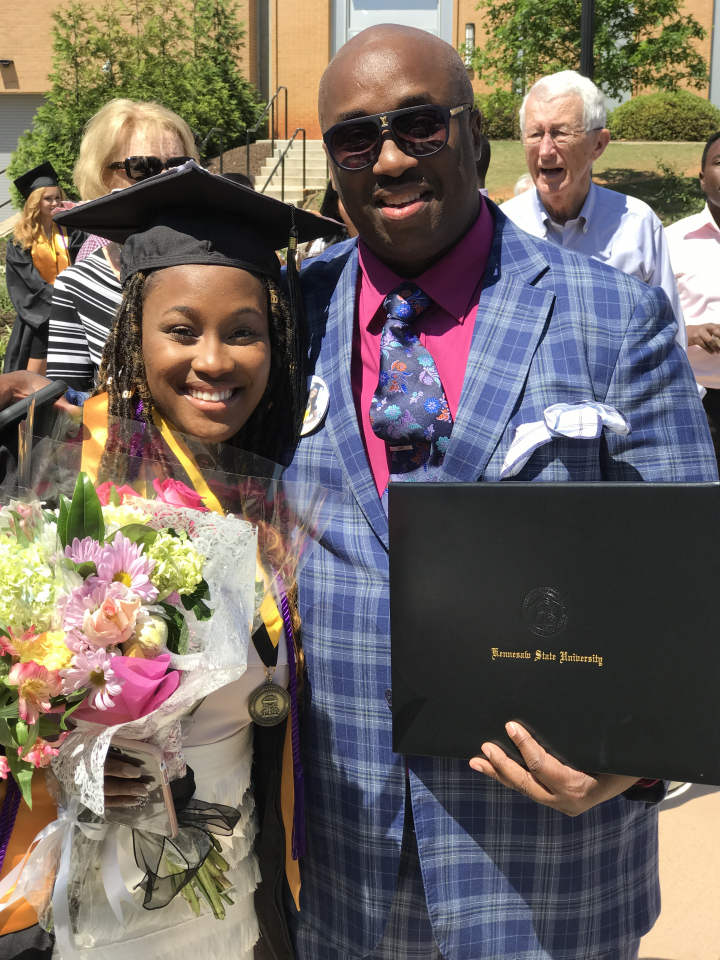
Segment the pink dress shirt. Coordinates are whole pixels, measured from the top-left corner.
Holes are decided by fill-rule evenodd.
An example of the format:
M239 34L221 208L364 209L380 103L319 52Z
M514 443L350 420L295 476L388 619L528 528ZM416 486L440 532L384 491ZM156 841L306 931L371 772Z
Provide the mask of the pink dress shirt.
M481 291L494 233L494 219L483 200L476 223L453 249L423 274L412 279L434 302L413 328L434 359L453 419L457 414ZM374 434L369 423L370 405L379 381L381 332L386 320L383 299L404 280L384 264L360 240L358 286L353 344L352 385L356 410L370 466L378 491L381 496L389 480L389 456L386 442Z

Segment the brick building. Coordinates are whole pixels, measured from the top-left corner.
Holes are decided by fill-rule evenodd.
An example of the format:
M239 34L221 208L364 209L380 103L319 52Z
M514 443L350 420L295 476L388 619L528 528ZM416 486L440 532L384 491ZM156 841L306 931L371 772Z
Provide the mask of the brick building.
M371 24L386 22L410 24L433 32L458 48L466 39L466 31L470 31L478 45L482 44L481 19L474 0L307 0L303 4L292 0L241 0L246 32L244 71L266 101L280 85L288 88L288 125L290 134L297 126L306 128L308 139L320 139L315 102L319 79L332 54L350 37ZM51 12L60 6L60 0L33 0L4 9L0 37L0 170L4 169L21 133L28 128L47 88L47 77L51 64ZM720 20L720 0L686 0L685 6L709 31L701 50L711 64L711 80L706 95L720 107L720 42L713 43L713 23ZM0 206L9 197L6 178L0 174ZM472 78L477 91L485 90L481 80Z

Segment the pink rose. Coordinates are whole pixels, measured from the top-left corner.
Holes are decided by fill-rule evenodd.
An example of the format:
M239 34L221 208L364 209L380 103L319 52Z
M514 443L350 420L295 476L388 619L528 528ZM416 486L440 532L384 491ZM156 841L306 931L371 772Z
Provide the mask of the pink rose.
M137 497L138 495L134 489L127 485L118 486L110 481L105 482L96 488L96 492L100 501L101 505L106 506L110 504L110 496L112 488L115 486L121 505L124 501L125 496Z
M88 610L84 614L82 631L92 644L106 648L112 645L118 645L126 641L131 635L134 629L138 610L141 604L140 597L126 597L108 594L94 613Z
M175 506L192 508L202 512L210 512L204 505L201 497L192 489L181 482L171 479L167 479L161 482L157 478L152 482L157 493L157 500Z
M112 726L138 719L147 715L164 703L177 688L180 681L180 671L167 672L170 661L170 654L164 654L152 660L117 656L112 658L112 668L116 678L123 683L121 693L113 695L113 706L101 711L85 705L75 711L72 717L80 719Z

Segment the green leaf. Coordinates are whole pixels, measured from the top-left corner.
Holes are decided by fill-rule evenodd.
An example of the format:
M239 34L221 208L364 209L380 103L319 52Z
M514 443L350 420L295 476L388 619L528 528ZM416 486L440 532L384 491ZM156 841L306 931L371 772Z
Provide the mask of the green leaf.
M46 510L42 510L43 517L46 523L57 524L58 518L53 512Z
M19 701L16 700L0 708L0 718L11 719L17 719L19 716Z
M63 550L68 544L67 532L68 519L70 504L68 498L61 494L60 499L59 514L57 524L57 531Z
M12 749L8 749L6 756L13 776L21 791L23 798L32 810L32 806L31 783L34 767L29 763L19 758L16 751Z
M186 610L192 610L198 620L203 621L212 618L213 611L202 601L209 599L210 593L207 582L203 578L191 594L181 595L181 601Z
M0 743L8 750L12 749L16 752L18 744L16 742L6 718L0 718Z
M159 532L144 524L138 523L131 523L119 529L116 533L121 533L134 544L143 545L147 548L154 542ZM113 538L117 534L112 534Z
M34 746L37 740L39 733L39 724L35 723L28 727L28 735L23 747L22 752L19 759L23 759L30 751Z
M17 542L21 547L26 547L30 545L30 542L28 538L21 529L21 524L23 519L16 511L10 511L11 514L15 521L15 534Z
M101 504L90 478L82 471L78 476L72 500L68 513L66 536L67 543L72 543L76 538L80 540L89 537L99 542L103 542L105 530Z
M162 607L166 615L168 631L167 645L169 650L174 653L182 655L186 654L188 650L189 640L189 632L186 620L182 613L176 608L170 604L163 602L158 605Z
M116 486L113 484L110 489L109 498L109 502L112 506L117 507L121 506L121 500Z
M60 723L60 727L63 731L67 729L66 722L76 709L81 706L84 701L84 695L85 691L83 691L83 698L80 699L67 709L63 715Z
M85 579L92 575L96 575L97 571L96 564L91 561L86 561L76 566L76 571Z

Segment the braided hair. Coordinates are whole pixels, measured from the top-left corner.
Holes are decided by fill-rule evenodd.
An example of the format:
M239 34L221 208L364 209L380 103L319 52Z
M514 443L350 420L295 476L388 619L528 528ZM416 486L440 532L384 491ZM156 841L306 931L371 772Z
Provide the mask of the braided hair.
M230 440L230 444L274 462L280 462L299 439L306 400L306 392L303 357L305 346L304 317L295 322L288 303L277 283L266 276L254 274L265 289L267 298L271 360L267 386L260 402L240 431ZM153 274L137 272L126 282L122 301L104 349L95 394L108 392L108 415L126 421L139 419L152 424L155 401L148 387L142 345L143 302L151 287ZM113 455L128 453L128 439L118 430L109 439L100 465L99 476L120 479L121 458ZM167 460L161 444L157 443L158 449L149 455L161 462Z

